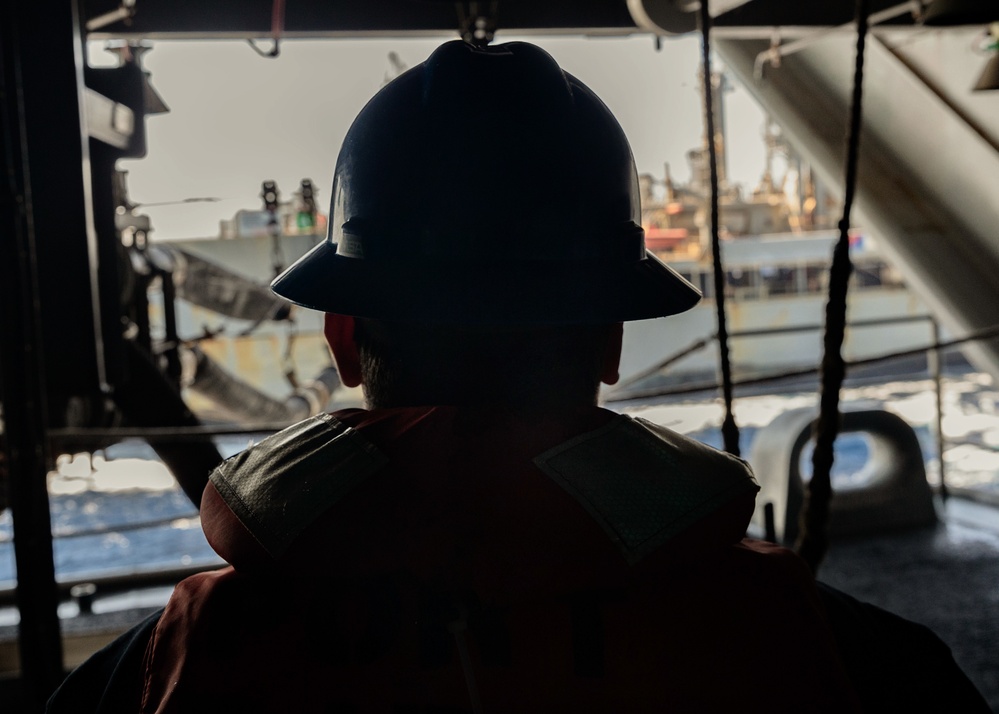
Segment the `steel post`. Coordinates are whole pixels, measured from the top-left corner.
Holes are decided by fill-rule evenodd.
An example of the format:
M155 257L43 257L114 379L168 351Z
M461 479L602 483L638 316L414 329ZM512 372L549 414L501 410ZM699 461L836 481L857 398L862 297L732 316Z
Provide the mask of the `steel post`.
M32 31L50 23L68 30L76 20L68 3L56 8L22 2L4 4L0 32L0 101L2 105L2 160L6 179L0 192L0 299L0 398L3 404L10 505L14 530L14 546L17 574L16 600L20 612L19 647L24 699L32 710L41 711L46 699L62 679L63 669L46 476L51 460L47 445L47 396L42 339L36 212L40 210L32 190L32 180L45 175L44 169L33 177L29 167L34 128L30 101L44 92L49 66L35 47L40 39ZM63 53L72 56L69 31ZM82 189L82 171L77 179Z

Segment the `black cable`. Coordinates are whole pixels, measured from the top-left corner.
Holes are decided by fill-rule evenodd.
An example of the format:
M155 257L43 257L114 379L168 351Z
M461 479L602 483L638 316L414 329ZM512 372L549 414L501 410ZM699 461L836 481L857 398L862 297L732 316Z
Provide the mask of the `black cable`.
M833 446L839 430L839 392L845 376L845 365L841 352L845 332L847 288L852 268L849 252L850 212L854 201L862 115L863 62L868 24L868 0L856 0L857 45L847 149L843 216L839 223L839 238L834 248L829 283L829 297L826 307L824 345L820 383L820 412L814 430L816 444L812 457L813 469L800 519L800 535L795 548L815 574L828 548L828 520L831 497L831 471L834 459Z
M700 22L702 37L702 55L705 119L709 159L710 189L710 223L714 278L714 287L718 327L717 336L719 348L722 394L725 412L721 430L725 450L736 456L740 455L739 432L732 409L733 391L725 306L725 276L722 265L718 224L719 220L717 154L715 139L712 80L710 57L710 36L711 18L706 0L700 2Z

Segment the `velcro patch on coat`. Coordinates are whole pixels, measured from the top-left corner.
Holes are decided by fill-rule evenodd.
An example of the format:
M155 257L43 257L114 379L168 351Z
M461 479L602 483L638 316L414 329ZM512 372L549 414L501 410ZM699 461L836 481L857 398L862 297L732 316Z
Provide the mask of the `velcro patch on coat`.
M388 459L355 430L326 413L297 423L223 462L209 477L229 507L272 557L279 558L303 530L359 483L387 463Z
M574 438L547 451L534 459L536 465L577 500L596 520L622 552L629 564L635 564L675 535L742 493L758 491L759 487L745 463L688 438L644 421L621 416L601 428Z

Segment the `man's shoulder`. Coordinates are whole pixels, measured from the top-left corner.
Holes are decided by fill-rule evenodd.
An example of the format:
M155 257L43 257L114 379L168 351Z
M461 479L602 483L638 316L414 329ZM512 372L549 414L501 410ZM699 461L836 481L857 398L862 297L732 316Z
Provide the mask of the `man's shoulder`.
M602 427L576 436L547 450L534 459L534 464L580 503L616 543L630 563L636 563L674 537L735 501L751 502L759 488L748 466L740 460L649 422L616 414Z
M703 499L717 493L733 490L758 492L759 488L750 468L745 461L647 420L614 413L601 427L576 435L548 449L532 459L537 466L556 479L598 477L603 481L647 483L669 488L673 497L682 501Z

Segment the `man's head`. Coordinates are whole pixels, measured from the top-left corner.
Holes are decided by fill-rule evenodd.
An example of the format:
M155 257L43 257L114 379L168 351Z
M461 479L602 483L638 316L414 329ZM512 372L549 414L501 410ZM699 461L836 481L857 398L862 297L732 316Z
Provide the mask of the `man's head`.
M613 115L585 85L564 72L544 50L522 42L479 49L459 41L443 44L429 59L380 90L358 115L344 140L335 171L328 239L277 278L272 287L277 293L303 306L357 319L348 321L360 355L373 355L365 380L384 372L385 354L407 371L406 365L445 366L456 379L482 371L495 373L525 365L516 354L534 355L525 363L536 364L543 344L558 356L544 368L551 374L566 371L568 362L603 365L604 355L619 352L620 321L672 315L696 304L699 293L644 248L636 170L627 140ZM463 358L420 360L428 344L449 345L442 353ZM601 366L585 369L593 391L608 371ZM495 348L509 359L481 364Z
M327 313L324 332L336 359L341 379L348 386L363 385L369 407L376 408L441 404L464 406L480 405L510 408L529 408L545 412L595 404L600 383L612 384L617 381L622 333L621 323L602 325L503 327L386 322Z

